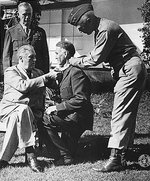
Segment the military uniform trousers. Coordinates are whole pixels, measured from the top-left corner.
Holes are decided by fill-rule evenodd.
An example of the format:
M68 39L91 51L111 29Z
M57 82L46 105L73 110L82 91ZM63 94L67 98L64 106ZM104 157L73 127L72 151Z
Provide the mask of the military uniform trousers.
M145 83L147 74L146 69L144 64L138 56L134 56L136 57L133 57L125 63L119 71L119 75L118 80L114 88L114 102L112 114L111 125L111 132L109 141L108 146L109 148L126 149L131 145L133 144L135 128L136 124L136 119L138 108L139 103Z

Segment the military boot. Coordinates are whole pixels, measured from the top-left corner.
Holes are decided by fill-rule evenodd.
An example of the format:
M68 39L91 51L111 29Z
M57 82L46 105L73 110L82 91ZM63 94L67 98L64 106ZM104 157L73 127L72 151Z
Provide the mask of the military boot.
M125 151L117 149L112 149L111 152L111 154L108 161L106 163L101 169L94 168L94 170L102 172L106 172L119 171L124 170L127 165L126 163L125 156Z

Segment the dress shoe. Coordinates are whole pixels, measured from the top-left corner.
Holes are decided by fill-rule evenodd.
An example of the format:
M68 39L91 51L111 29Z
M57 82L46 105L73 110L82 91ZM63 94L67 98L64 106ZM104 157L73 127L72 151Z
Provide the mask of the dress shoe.
M40 165L39 165L35 155L31 155L33 156L27 156L27 162L30 168L35 172L43 172L43 170Z
M0 169L7 167L9 164L8 162L4 160L0 160Z

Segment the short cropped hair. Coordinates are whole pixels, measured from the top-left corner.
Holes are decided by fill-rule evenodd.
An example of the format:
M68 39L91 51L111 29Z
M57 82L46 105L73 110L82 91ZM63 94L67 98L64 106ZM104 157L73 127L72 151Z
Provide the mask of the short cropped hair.
M18 9L19 11L20 7L26 7L26 8L30 7L32 10L33 12L33 9L30 3L26 2L22 2L18 5Z
M19 59L20 56L25 56L27 52L33 51L35 54L35 51L33 47L34 46L28 45L24 45L20 47L17 52L17 58Z
M72 57L73 57L75 53L75 48L73 44L71 42L67 41L61 41L57 43L56 46L64 49L67 50L71 58Z

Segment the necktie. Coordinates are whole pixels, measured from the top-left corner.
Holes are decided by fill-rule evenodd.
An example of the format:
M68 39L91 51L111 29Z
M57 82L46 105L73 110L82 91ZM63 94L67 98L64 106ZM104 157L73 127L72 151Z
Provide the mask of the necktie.
M31 71L27 71L27 74L30 80L31 77Z
M24 29L26 34L28 35L29 31L29 29L27 27Z

